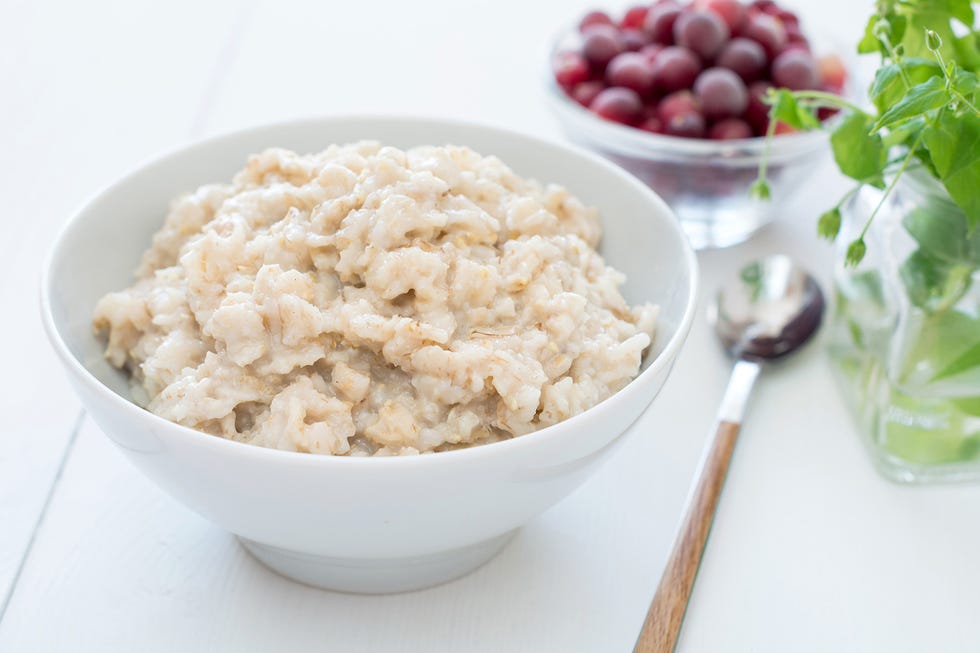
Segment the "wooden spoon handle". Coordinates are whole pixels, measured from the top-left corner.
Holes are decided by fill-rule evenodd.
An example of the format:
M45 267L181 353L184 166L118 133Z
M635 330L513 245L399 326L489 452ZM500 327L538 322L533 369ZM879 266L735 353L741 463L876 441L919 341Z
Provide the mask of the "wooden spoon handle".
M635 653L672 653L676 645L684 615L692 589L740 427L738 423L722 421L718 424L716 436L704 462L702 472L692 495L673 548L635 647Z
M634 653L672 653L676 645L685 613L741 425L743 412L759 370L758 362L739 360L735 366L719 412L719 419L715 436L710 440L700 465L674 545L634 649Z

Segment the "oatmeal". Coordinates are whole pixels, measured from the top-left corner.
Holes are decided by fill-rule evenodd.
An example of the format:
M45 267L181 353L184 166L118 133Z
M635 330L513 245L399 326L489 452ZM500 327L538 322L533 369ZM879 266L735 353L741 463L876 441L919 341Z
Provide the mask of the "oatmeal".
M397 455L446 450L523 435L580 413L622 388L636 375L654 329L656 310L652 305L628 306L618 288L623 279L595 250L601 234L597 214L563 189L520 178L500 161L461 147L419 147L405 151L365 141L306 156L275 148L252 157L231 184L207 185L176 200L140 265L134 286L102 297L95 310L94 329L107 338L106 359L131 373L134 399L159 416L210 434L277 449L337 455Z

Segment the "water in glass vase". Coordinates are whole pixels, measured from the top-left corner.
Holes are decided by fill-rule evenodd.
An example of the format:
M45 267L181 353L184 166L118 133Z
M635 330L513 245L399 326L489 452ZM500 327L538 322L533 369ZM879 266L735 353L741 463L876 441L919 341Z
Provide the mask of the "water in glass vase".
M869 254L856 270L839 263L835 276L835 309L829 331L829 352L846 397L857 418L878 469L886 476L900 482L980 480L980 233L967 231L965 217L928 177L914 176L902 180L879 214L866 238ZM840 241L846 244L859 231L882 195L876 190L863 190L845 208L845 226Z

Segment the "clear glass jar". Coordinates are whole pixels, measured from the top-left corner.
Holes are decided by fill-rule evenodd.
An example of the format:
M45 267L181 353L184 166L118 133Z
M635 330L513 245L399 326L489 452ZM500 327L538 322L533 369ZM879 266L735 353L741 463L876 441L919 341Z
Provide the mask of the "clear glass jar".
M856 237L881 198L881 190L863 189L842 209L843 227L839 237L835 278L836 304L829 335L831 359L877 468L889 479L911 483L980 480L980 230L968 231L966 218L938 182L926 173L915 171L904 174L876 217L865 239L868 254L856 269L843 265L847 244Z

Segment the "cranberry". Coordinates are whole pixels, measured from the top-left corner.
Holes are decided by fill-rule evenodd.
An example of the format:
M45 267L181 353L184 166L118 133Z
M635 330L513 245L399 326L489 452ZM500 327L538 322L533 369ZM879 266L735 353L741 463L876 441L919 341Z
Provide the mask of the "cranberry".
M704 0L696 3L713 12L723 19L732 33L736 32L742 25L746 17L746 7L736 0Z
M704 115L708 118L714 120L739 116L746 110L748 103L748 92L741 78L733 72L725 68L710 68L701 73L694 85L694 92L702 107Z
M642 29L646 18L650 9L648 6L640 5L631 7L627 10L620 22L620 27L624 29Z
M711 61L717 54L730 37L730 31L725 22L716 14L710 11L693 9L682 12L674 24L674 40L677 45L686 47L701 57L702 61Z
M771 69L772 80L775 85L795 90L816 89L819 84L819 76L816 62L810 53L804 50L791 49L783 52L773 62Z
M728 140L750 138L753 136L753 130L745 121L738 118L727 118L714 124L709 131L709 138L717 140Z
M695 111L676 114L673 118L664 125L664 133L674 136L689 138L700 138L704 136L706 124L702 115Z
M585 59L579 53L573 52L561 52L556 55L554 65L554 74L557 82L566 89L570 89L576 85L588 79L590 73L589 66Z
M605 119L625 124L631 124L638 118L643 107L641 99L635 91L625 88L616 87L605 89L598 94L589 107L594 113Z
M627 51L638 51L649 44L650 40L647 34L641 30L635 29L623 29L620 33L620 37L624 46Z
M649 35L654 42L664 45L673 45L673 29L676 21L681 12L681 7L673 2L663 2L653 6L647 14L643 27L644 31Z
M699 102L691 91L687 90L681 90L670 94L662 99L657 108L657 115L663 123L668 123L671 119L680 114L694 112L699 113L701 108Z
M648 95L652 91L654 83L654 76L651 63L642 54L635 52L626 52L616 56L609 64L606 70L605 77L608 84L612 86L630 88L642 96Z
M642 47L639 51L640 54L646 57L648 61L652 63L659 54L663 51L665 46L656 43L652 43Z
M759 136L765 135L769 121L769 107L763 100L772 86L769 82L763 81L757 81L748 86L748 104L744 116L745 119Z
M595 66L600 68L605 67L612 58L624 51L624 45L617 29L606 25L598 25L588 29L584 36L582 50L585 59Z
M654 83L657 88L665 93L691 87L694 81L701 70L701 64L697 56L685 48L677 46L670 46L661 51L653 62Z
M607 13L600 11L591 11L583 17L579 23L579 29L583 34L588 28L600 25L614 26L614 23Z
M843 63L839 57L835 55L829 55L821 57L817 61L818 74L822 88L838 93L842 92L846 82L846 72Z
M740 35L758 42L765 49L768 56L772 58L781 52L787 41L787 36L785 28L779 20L767 14L759 13L748 17Z
M589 107L598 94L605 88L605 84L599 80L589 80L577 84L571 91L571 97L582 106Z
M644 131L661 134L664 133L664 127L662 121L655 116L651 116L644 119L639 123L638 128Z

